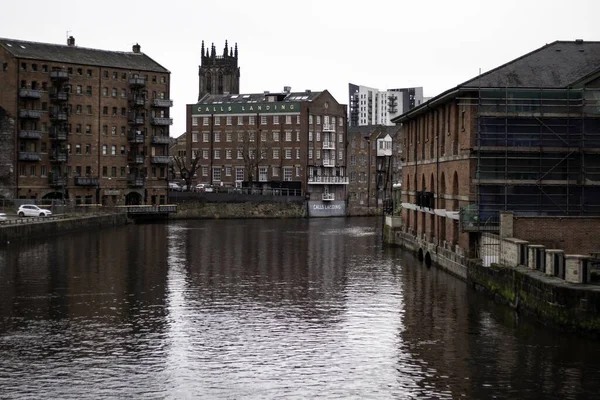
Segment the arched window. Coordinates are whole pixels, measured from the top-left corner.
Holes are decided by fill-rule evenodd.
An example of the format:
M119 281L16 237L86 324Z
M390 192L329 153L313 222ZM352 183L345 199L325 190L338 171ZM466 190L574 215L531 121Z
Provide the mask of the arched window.
M206 83L205 88L206 86L206 91L210 93L212 90L212 77L210 72L207 72L206 75Z
M223 76L222 72L219 72L218 77L218 89L219 93L223 93Z

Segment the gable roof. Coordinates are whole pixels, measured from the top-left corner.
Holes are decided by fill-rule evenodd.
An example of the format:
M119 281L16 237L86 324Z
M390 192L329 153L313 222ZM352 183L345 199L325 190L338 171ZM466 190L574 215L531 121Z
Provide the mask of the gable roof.
M169 73L169 71L148 56L143 53L125 52L103 50L73 46L35 42L26 41L4 38L0 38L0 46L13 55L18 58L26 59L45 60L58 63L79 64L94 66L98 66L165 73Z
M555 41L487 72L464 82L436 96L416 107L392 119L393 124L408 120L412 115L417 115L430 106L454 97L461 92L482 88L509 88L562 89L577 86L600 74L600 42L595 41L587 42L580 40L574 41Z

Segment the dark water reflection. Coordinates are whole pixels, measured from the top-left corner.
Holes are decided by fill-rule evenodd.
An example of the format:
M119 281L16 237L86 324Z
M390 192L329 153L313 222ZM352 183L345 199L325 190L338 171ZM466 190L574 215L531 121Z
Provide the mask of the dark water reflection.
M397 249L381 249L379 219L330 219L305 221L195 221L135 226L80 234L22 244L10 244L0 249L0 398L318 398L460 398L561 399L595 397L600 390L600 344L554 331L522 319L468 289L466 284L438 270L423 268L410 256Z

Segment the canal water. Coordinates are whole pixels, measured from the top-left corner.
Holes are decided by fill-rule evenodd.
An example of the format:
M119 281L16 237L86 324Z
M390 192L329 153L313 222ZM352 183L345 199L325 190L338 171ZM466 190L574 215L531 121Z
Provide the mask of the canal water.
M169 399L363 398L384 399L559 399L596 398L600 390L600 343L546 328L470 290L465 283L437 269L425 267L400 249L382 248L380 218L279 220L204 220L130 226L0 246L0 399L110 399L114 398Z

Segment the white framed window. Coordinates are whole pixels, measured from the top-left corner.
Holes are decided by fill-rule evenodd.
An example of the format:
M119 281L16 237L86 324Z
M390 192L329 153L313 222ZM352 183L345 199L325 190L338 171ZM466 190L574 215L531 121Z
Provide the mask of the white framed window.
M292 150L290 149L285 149L285 159L292 159Z
M334 117L331 117L331 124L335 126L336 122L336 117L332 116Z
M261 133L261 142L266 142L267 140L267 132L263 131Z
M279 116L275 115L277 116L273 116L273 124L279 124Z
M313 149L311 148L309 149L308 150L308 158L311 159L313 158Z
M243 159L243 154L242 150L238 149L237 152L237 159Z
M295 167L296 172L296 176L298 177L300 176L300 172L301 168L298 166Z
M321 124L321 116L317 115L316 118L316 124L319 125Z
M252 160L256 158L256 153L255 149L249 149L248 154L249 159L253 159Z
M283 169L284 181L290 181L292 180L292 176L293 170L292 172L292 167L284 167Z
M233 133L231 132L227 132L226 137L226 141L228 142L232 142L233 137Z
M208 126L209 124L209 118L207 117L203 117L203 124L204 126Z
M243 118L245 117L241 116L238 116L237 119L237 125L243 125Z
M338 158L339 160L343 160L343 151L341 150L339 151L338 152Z
M209 157L208 149L203 149L202 152L202 158L204 159L208 159Z
M285 141L288 142L292 141L292 132L290 131L286 131L285 134Z
M309 124L312 124L313 122L313 116L311 115L309 115Z
M230 166L226 166L225 169L225 174L227 177L231 177L232 173L232 167Z
M329 116L325 116L323 117L324 123L325 124L329 124Z
M272 133L274 143L275 142L279 142L280 138L279 131L273 131Z
M297 115L296 118L296 124L300 124L300 115Z
M192 117L192 126L198 126L198 117Z
M203 177L207 177L208 175L208 166L202 166L202 175Z
M300 159L300 149L296 149L296 159Z
M338 139L339 143L343 143L343 141L344 135L340 133L339 135L338 133Z
M203 142L207 142L205 143L209 142L209 133L203 133Z
M274 149L272 150L273 152L273 157L271 158L275 159L279 159L279 154L280 156L279 149Z
M232 149L226 149L226 159L232 159Z
M221 138L220 132L215 132L214 135L214 142L220 142L220 136Z
M196 133L192 133L192 142L196 143L197 141L198 143L198 134Z
M255 133L256 132L249 132L248 135L249 136L249 140L250 142L254 142L256 140Z
M342 127L343 125L343 120L344 119L340 118L338 120L338 126Z
M321 153L319 149L317 149L316 152L316 158L317 160L321 159Z
M261 125L266 125L268 123L267 120L267 116L263 115L262 117L261 115L261 119L260 121Z
M259 178L259 182L264 182L268 181L268 167L259 167L259 174L258 172Z
M214 117L214 125L218 126L219 124L220 126L220 117Z
M238 142L244 142L244 136L243 132L238 132L237 139Z
M248 121L248 125L255 125L255 116L249 116Z
M300 142L300 131L296 131L296 141L299 142Z
M279 175L279 166L272 166L272 176L274 177L278 177Z
M322 141L321 140L320 132L316 132L316 141L318 142Z
M286 115L286 118L285 123L288 124L288 125L292 123L292 119L291 117L293 116L289 115Z
M236 181L243 181L244 179L244 168L236 168L236 175L235 177Z
M308 139L309 141L313 141L313 133L314 132L310 131L308 133Z
M228 126L232 125L232 116L227 116L226 119L226 125L230 125Z
M112 156L116 155L116 145L111 145L111 155L114 155Z
M213 169L213 181L220 182L221 180L221 169L220 167L216 167L214 168Z
M220 159L220 151L219 149L215 149L214 152L214 159L216 160Z

